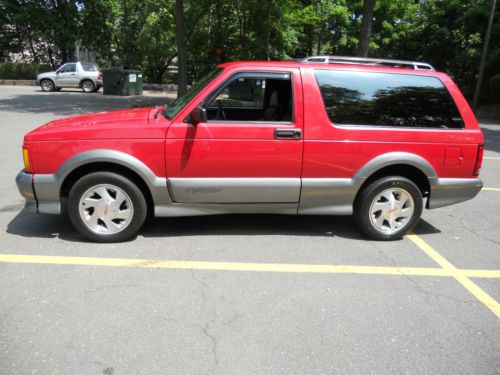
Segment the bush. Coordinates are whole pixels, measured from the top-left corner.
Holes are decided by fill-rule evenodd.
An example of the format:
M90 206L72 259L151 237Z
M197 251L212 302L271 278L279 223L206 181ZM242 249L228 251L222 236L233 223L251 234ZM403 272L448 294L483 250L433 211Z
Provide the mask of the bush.
M35 79L38 73L47 72L52 70L51 66L47 64L39 64L17 63L0 63L0 79L11 79L30 80Z

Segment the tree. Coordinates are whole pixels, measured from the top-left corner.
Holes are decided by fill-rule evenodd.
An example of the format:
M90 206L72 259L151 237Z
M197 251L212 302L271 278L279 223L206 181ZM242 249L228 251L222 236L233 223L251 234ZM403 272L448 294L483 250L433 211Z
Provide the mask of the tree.
M367 57L368 55L369 46L372 27L374 7L375 5L375 0L364 0L364 3L362 17L362 23L359 42L358 47L357 55L361 57Z
M187 61L186 42L185 38L184 15L184 5L183 0L175 0L175 13L177 49L178 65L178 86L177 95L180 96L184 94L187 90Z

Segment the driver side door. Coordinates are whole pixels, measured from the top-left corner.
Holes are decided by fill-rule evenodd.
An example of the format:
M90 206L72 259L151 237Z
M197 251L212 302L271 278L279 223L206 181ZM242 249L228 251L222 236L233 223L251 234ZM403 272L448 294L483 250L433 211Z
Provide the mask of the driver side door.
M57 72L57 87L78 87L79 80L78 80L76 63L69 63L62 66Z
M175 119L168 132L166 140L166 165L169 187L174 202L181 203L298 203L300 195L303 143L302 139L303 119L302 89L299 70L291 68L268 72L236 72L204 99L203 104L207 114L206 120L194 125L184 119Z

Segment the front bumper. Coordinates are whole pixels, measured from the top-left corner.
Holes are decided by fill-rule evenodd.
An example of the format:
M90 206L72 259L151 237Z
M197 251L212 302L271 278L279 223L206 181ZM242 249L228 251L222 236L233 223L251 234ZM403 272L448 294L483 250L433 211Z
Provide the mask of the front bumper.
M25 205L25 209L31 212L37 212L37 205L36 198L33 187L33 175L22 170L16 177L16 182L18 189L20 193L26 201Z
M483 186L483 184L481 180L477 178L468 179L458 178L430 178L431 192L427 204L427 208L432 209L451 205L472 199L479 193Z
M52 214L61 214L61 203L59 197L60 185L54 175L32 174L28 173L23 170L16 176L16 182L19 192L26 200L25 210L26 209L33 212Z

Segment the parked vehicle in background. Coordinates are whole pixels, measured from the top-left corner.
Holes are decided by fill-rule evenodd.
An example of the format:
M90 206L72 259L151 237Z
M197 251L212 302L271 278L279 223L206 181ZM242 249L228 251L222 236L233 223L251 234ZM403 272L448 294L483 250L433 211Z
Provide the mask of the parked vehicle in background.
M411 63L401 67L401 61L353 60L349 62L243 62L223 64L192 86L189 91L169 106L106 112L55 120L27 134L23 145L24 169L17 177L18 188L27 201L26 208L43 213L58 214L67 212L75 228L93 241L112 242L125 240L136 234L148 214L167 217L237 213L265 213L301 215L352 215L361 230L372 239L391 240L400 238L417 224L424 208L433 209L472 199L483 187L478 177L483 155L483 135L467 102L450 77L433 69L420 69Z
M49 72L38 74L36 79L37 85L40 85L43 91L58 91L64 88L81 88L83 92L88 93L97 92L102 86L102 75L97 65L85 62L71 62L62 65L61 67L54 72Z

